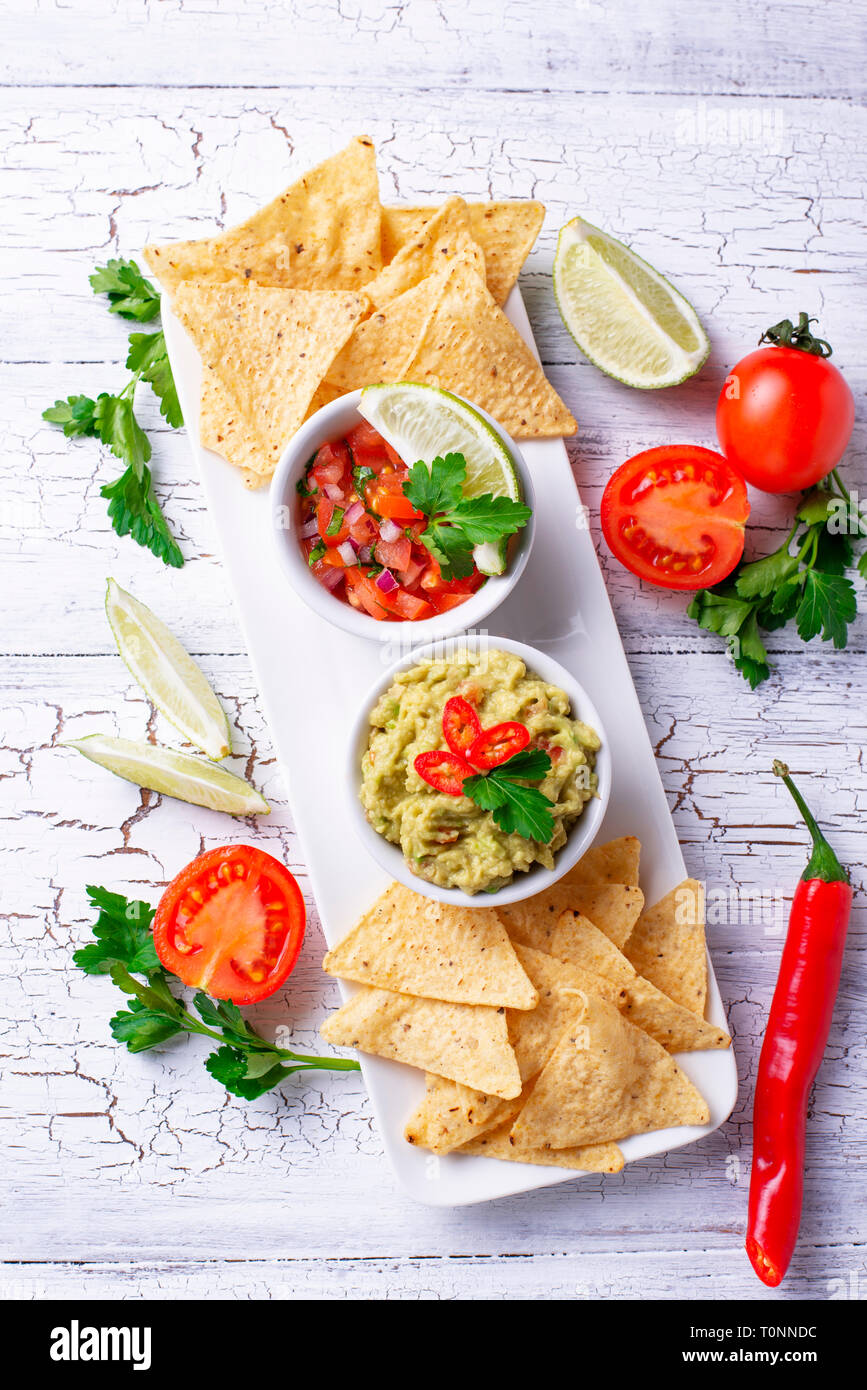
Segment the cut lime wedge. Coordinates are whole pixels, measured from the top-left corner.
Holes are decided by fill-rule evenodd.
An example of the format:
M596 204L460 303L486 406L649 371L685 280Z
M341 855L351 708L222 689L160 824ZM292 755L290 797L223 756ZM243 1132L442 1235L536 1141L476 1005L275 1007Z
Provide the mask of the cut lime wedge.
M77 740L67 741L63 746L75 749L87 758L124 779L140 786L186 802L235 815L268 814L271 809L261 794L245 781L216 764L194 755L144 742L132 741L100 734L96 734Z
M225 713L200 668L165 625L153 612L110 578L107 585L106 612L119 652L133 676L152 702L190 742L214 759L222 759L231 751L229 726Z
M710 343L693 308L656 270L621 243L577 216L560 230L552 281L562 319L584 355L603 371L628 385L644 389L654 389L677 384L696 373L709 355Z
M453 394L435 386L408 382L368 386L362 392L359 410L409 466L420 460L430 464L434 458L454 452L463 454L467 462L466 497L488 494L523 501L522 487L514 459L500 438L481 414ZM504 541L476 547L474 557L480 572L491 575L501 574L506 566L507 545Z

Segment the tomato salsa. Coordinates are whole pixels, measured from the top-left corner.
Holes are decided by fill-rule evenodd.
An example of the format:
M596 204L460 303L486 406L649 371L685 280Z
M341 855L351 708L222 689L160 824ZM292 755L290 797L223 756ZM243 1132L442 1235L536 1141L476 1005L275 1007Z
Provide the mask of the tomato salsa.
M410 473L405 463L370 424L363 421L341 440L323 445L310 460L299 483L299 538L314 577L337 598L381 621L420 621L451 610L466 601L486 580L476 566L468 577L444 580L438 562L420 541L428 519L414 508L403 492Z

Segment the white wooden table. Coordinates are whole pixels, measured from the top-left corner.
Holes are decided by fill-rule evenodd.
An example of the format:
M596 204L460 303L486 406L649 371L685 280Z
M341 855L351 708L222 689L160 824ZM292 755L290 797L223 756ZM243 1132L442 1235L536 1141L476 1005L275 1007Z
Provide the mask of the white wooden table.
M678 0L466 1L160 0L3 0L0 11L2 209L0 317L4 651L0 762L3 833L3 1275L6 1296L467 1297L866 1297L864 920L856 911L831 1041L812 1104L805 1213L799 1248L783 1291L771 1296L754 1279L742 1251L750 1152L750 1103L759 1042L777 969L785 902L805 862L805 835L769 770L775 755L791 761L860 887L864 854L865 628L861 618L845 654L777 636L774 679L751 695L714 638L685 620L683 599L638 586L599 549L689 868L732 902L709 936L740 1060L741 1098L730 1123L703 1143L604 1179L586 1178L497 1204L451 1212L415 1206L395 1187L358 1078L322 1077L245 1106L207 1078L196 1042L133 1058L109 1039L115 990L74 970L69 959L90 921L83 886L90 881L150 898L199 849L245 837L282 856L304 882L291 820L184 437L165 430L145 399L159 493L188 561L173 572L110 530L98 489L117 469L90 440L73 445L39 419L54 396L111 389L122 380L126 326L89 293L87 273L111 255L136 255L147 238L198 235L239 216L358 131L376 138L385 200L532 195L548 205L546 225L521 281L548 372L581 424L569 453L595 529L601 490L612 468L636 450L673 439L714 445L713 407L722 375L771 322L804 308L817 314L857 395L860 420L844 471L864 496L863 194L865 177L864 2ZM136 737L156 724L114 650L102 608L109 573L166 617L211 677L234 722L239 770L249 767L275 811L256 829L138 791L57 748L60 740L103 729ZM620 389L581 359L555 312L549 275L558 226L577 211L629 240L688 294L711 331L713 356L697 381L658 395ZM287 1021L307 1048L336 990L320 973L321 938L312 901L309 936L289 994L258 1011L264 1027ZM779 531L786 507L757 499L749 544L764 550Z

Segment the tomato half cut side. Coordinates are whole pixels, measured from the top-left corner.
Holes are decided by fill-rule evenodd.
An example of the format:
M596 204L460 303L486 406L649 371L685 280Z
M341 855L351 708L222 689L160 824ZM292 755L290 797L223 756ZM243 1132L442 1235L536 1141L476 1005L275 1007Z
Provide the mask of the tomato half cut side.
M465 779L474 775L474 769L460 756L446 751L434 750L417 755L414 761L414 769L422 779L436 790L448 795L461 796L463 783Z
M444 707L442 719L443 733L451 751L462 758L466 758L469 750L482 733L481 725L477 712L467 700L459 696L454 696L447 701Z
M247 844L216 848L194 859L167 887L156 910L153 929L155 950L162 964L186 984L237 1004L249 1004L271 996L288 977L298 958L304 936L306 917L304 900L294 876L276 858Z
M605 489L601 506L601 523L606 542L620 563L640 578L671 590L695 590L719 584L735 567L743 554L746 522L750 512L746 484L724 456L699 446L673 445L647 450L628 460L615 471Z
M516 721L506 721L481 731L466 755L472 765L484 770L489 770L501 765L526 747L530 740L530 733L526 726Z

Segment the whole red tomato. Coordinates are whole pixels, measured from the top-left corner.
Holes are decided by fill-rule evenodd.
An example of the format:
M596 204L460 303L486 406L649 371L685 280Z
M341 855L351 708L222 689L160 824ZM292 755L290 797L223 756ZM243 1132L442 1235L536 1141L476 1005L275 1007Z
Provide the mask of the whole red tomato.
M854 403L851 391L840 371L827 360L831 350L828 344L810 334L807 314L801 314L796 328L788 319L768 330L762 340L770 343L745 356L732 370L720 394L716 415L717 436L726 458L749 483L771 494L807 489L825 477L841 459L851 435L854 421Z

